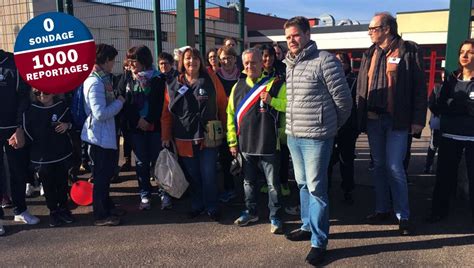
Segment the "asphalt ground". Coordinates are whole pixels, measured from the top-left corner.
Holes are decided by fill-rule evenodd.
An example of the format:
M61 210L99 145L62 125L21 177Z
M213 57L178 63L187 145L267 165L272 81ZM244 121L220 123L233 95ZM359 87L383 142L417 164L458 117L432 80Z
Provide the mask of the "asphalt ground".
M123 217L123 225L115 227L96 227L92 225L91 207L71 207L77 222L55 228L49 227L49 214L43 197L37 195L27 200L30 211L41 219L41 223L34 226L14 223L11 209L7 209L4 223L7 230L6 235L0 237L0 267L95 266L109 267L126 266L209 267L293 267L308 266L304 260L310 248L309 241L293 242L286 240L284 236L271 234L265 193L260 195L259 221L246 227L237 227L232 224L244 207L241 181L236 180L240 196L228 204L222 204L223 218L218 224L204 215L191 220L185 216L190 207L189 197L173 201L173 210L161 211L158 195L153 196L152 211L138 211L139 198L134 172L121 173L123 182L112 185L112 198L129 213ZM330 191L330 215L331 227L327 255L324 265L339 267L446 266L474 266L474 226L467 201L457 197L453 204L450 216L446 221L430 225L424 221L429 212L431 195L435 179L434 175L422 174L428 139L414 140L409 171L410 177L409 194L414 235L406 237L399 236L396 221L381 225L368 225L364 218L374 210L374 194L368 169L369 155L366 137L361 135L357 145L355 203L349 206L343 202L342 192L338 187L340 179L338 169L334 171L333 185ZM288 232L300 226L299 217L284 214L284 230ZM296 204L298 197L294 181L290 181L292 196L284 201L288 204Z

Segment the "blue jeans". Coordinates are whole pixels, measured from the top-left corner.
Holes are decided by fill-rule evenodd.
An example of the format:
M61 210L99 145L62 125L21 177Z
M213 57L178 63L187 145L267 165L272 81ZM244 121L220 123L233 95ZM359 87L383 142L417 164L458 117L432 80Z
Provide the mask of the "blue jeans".
M328 189L328 168L331 156L334 140L334 138L323 140L299 138L288 136L288 145L292 158L296 181L300 190L301 216L302 224L301 229L305 231L312 231L311 241L312 247L322 248L326 248L328 242L329 228L329 209L327 187Z
M140 197L146 197L151 198L152 187L150 182L151 170L154 170L154 165L162 148L161 143L161 138L159 132L143 132L139 133L137 132L135 133L131 133L132 148L135 154L136 162L136 170L138 181Z
M393 121L390 115L381 115L379 119L368 119L367 124L367 131L370 148L374 164L374 170L372 174L374 182L375 188L376 205L375 210L376 213L383 213L390 212L392 207L390 197L390 192L392 197L393 209L398 219L409 219L409 213L408 190L406 176L403 163L407 148L408 130L393 130Z
M192 211L201 211L205 210L210 213L217 211L218 197L218 190L216 170L217 154L219 148L205 148L201 150L199 145L193 145L193 157L182 157L182 163L190 181L192 201L191 207Z
M277 213L281 206L279 200L281 200L280 193L279 166L279 154L275 154L270 156L256 156L242 153L244 182L245 203L250 215L257 215L257 200L256 187L259 173L259 164L262 167L268 187L268 207L270 211L269 217L271 221L273 219L278 219Z

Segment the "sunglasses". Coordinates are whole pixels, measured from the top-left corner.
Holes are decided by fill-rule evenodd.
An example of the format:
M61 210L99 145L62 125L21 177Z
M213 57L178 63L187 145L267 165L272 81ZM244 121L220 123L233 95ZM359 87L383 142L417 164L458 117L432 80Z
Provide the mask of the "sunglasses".
M380 26L368 27L368 32L374 32L378 30L379 29L381 29L385 26L383 25L378 25Z
M35 91L32 93L36 96L40 96L42 94L46 96L50 95L51 94L39 91Z

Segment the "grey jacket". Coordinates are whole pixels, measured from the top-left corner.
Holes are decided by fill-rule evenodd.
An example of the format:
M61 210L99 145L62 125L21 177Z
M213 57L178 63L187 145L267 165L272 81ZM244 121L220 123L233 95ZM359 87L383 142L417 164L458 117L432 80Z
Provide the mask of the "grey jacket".
M339 61L332 54L325 51L318 51L315 41L310 41L308 45L294 58L288 52L285 62L287 65L287 97L286 120L286 134L299 138L321 139L322 140L334 137L337 133L338 128L342 126L351 114L352 102L351 92L347 84L343 69Z

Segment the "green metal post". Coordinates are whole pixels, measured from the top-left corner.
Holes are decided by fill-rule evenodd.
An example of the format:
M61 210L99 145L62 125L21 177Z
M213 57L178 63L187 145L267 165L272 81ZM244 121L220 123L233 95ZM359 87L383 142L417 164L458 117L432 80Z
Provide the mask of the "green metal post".
M64 4L63 0L56 0L56 4L57 12L64 12Z
M72 15L70 16L74 16L73 5L73 0L66 0L66 8L67 14Z
M162 31L161 30L161 13L160 0L154 0L154 9L153 7L154 13L154 28L155 36L154 40L155 44L154 43L155 49L155 58L157 59L159 54L162 52L162 42L161 35Z
M206 0L199 0L199 40L200 50L202 55L205 55L206 51Z
M194 9L194 0L177 0L177 41L178 47L186 46L188 45L194 47L195 45Z
M453 71L457 69L458 63L458 49L461 42L466 39L470 37L471 6L473 0L451 0L450 3L448 31L446 53L446 62L445 69L448 71Z
M245 0L240 0L240 6L239 11L240 9L239 16L240 35L240 40L239 45L240 53L242 53L245 47Z

